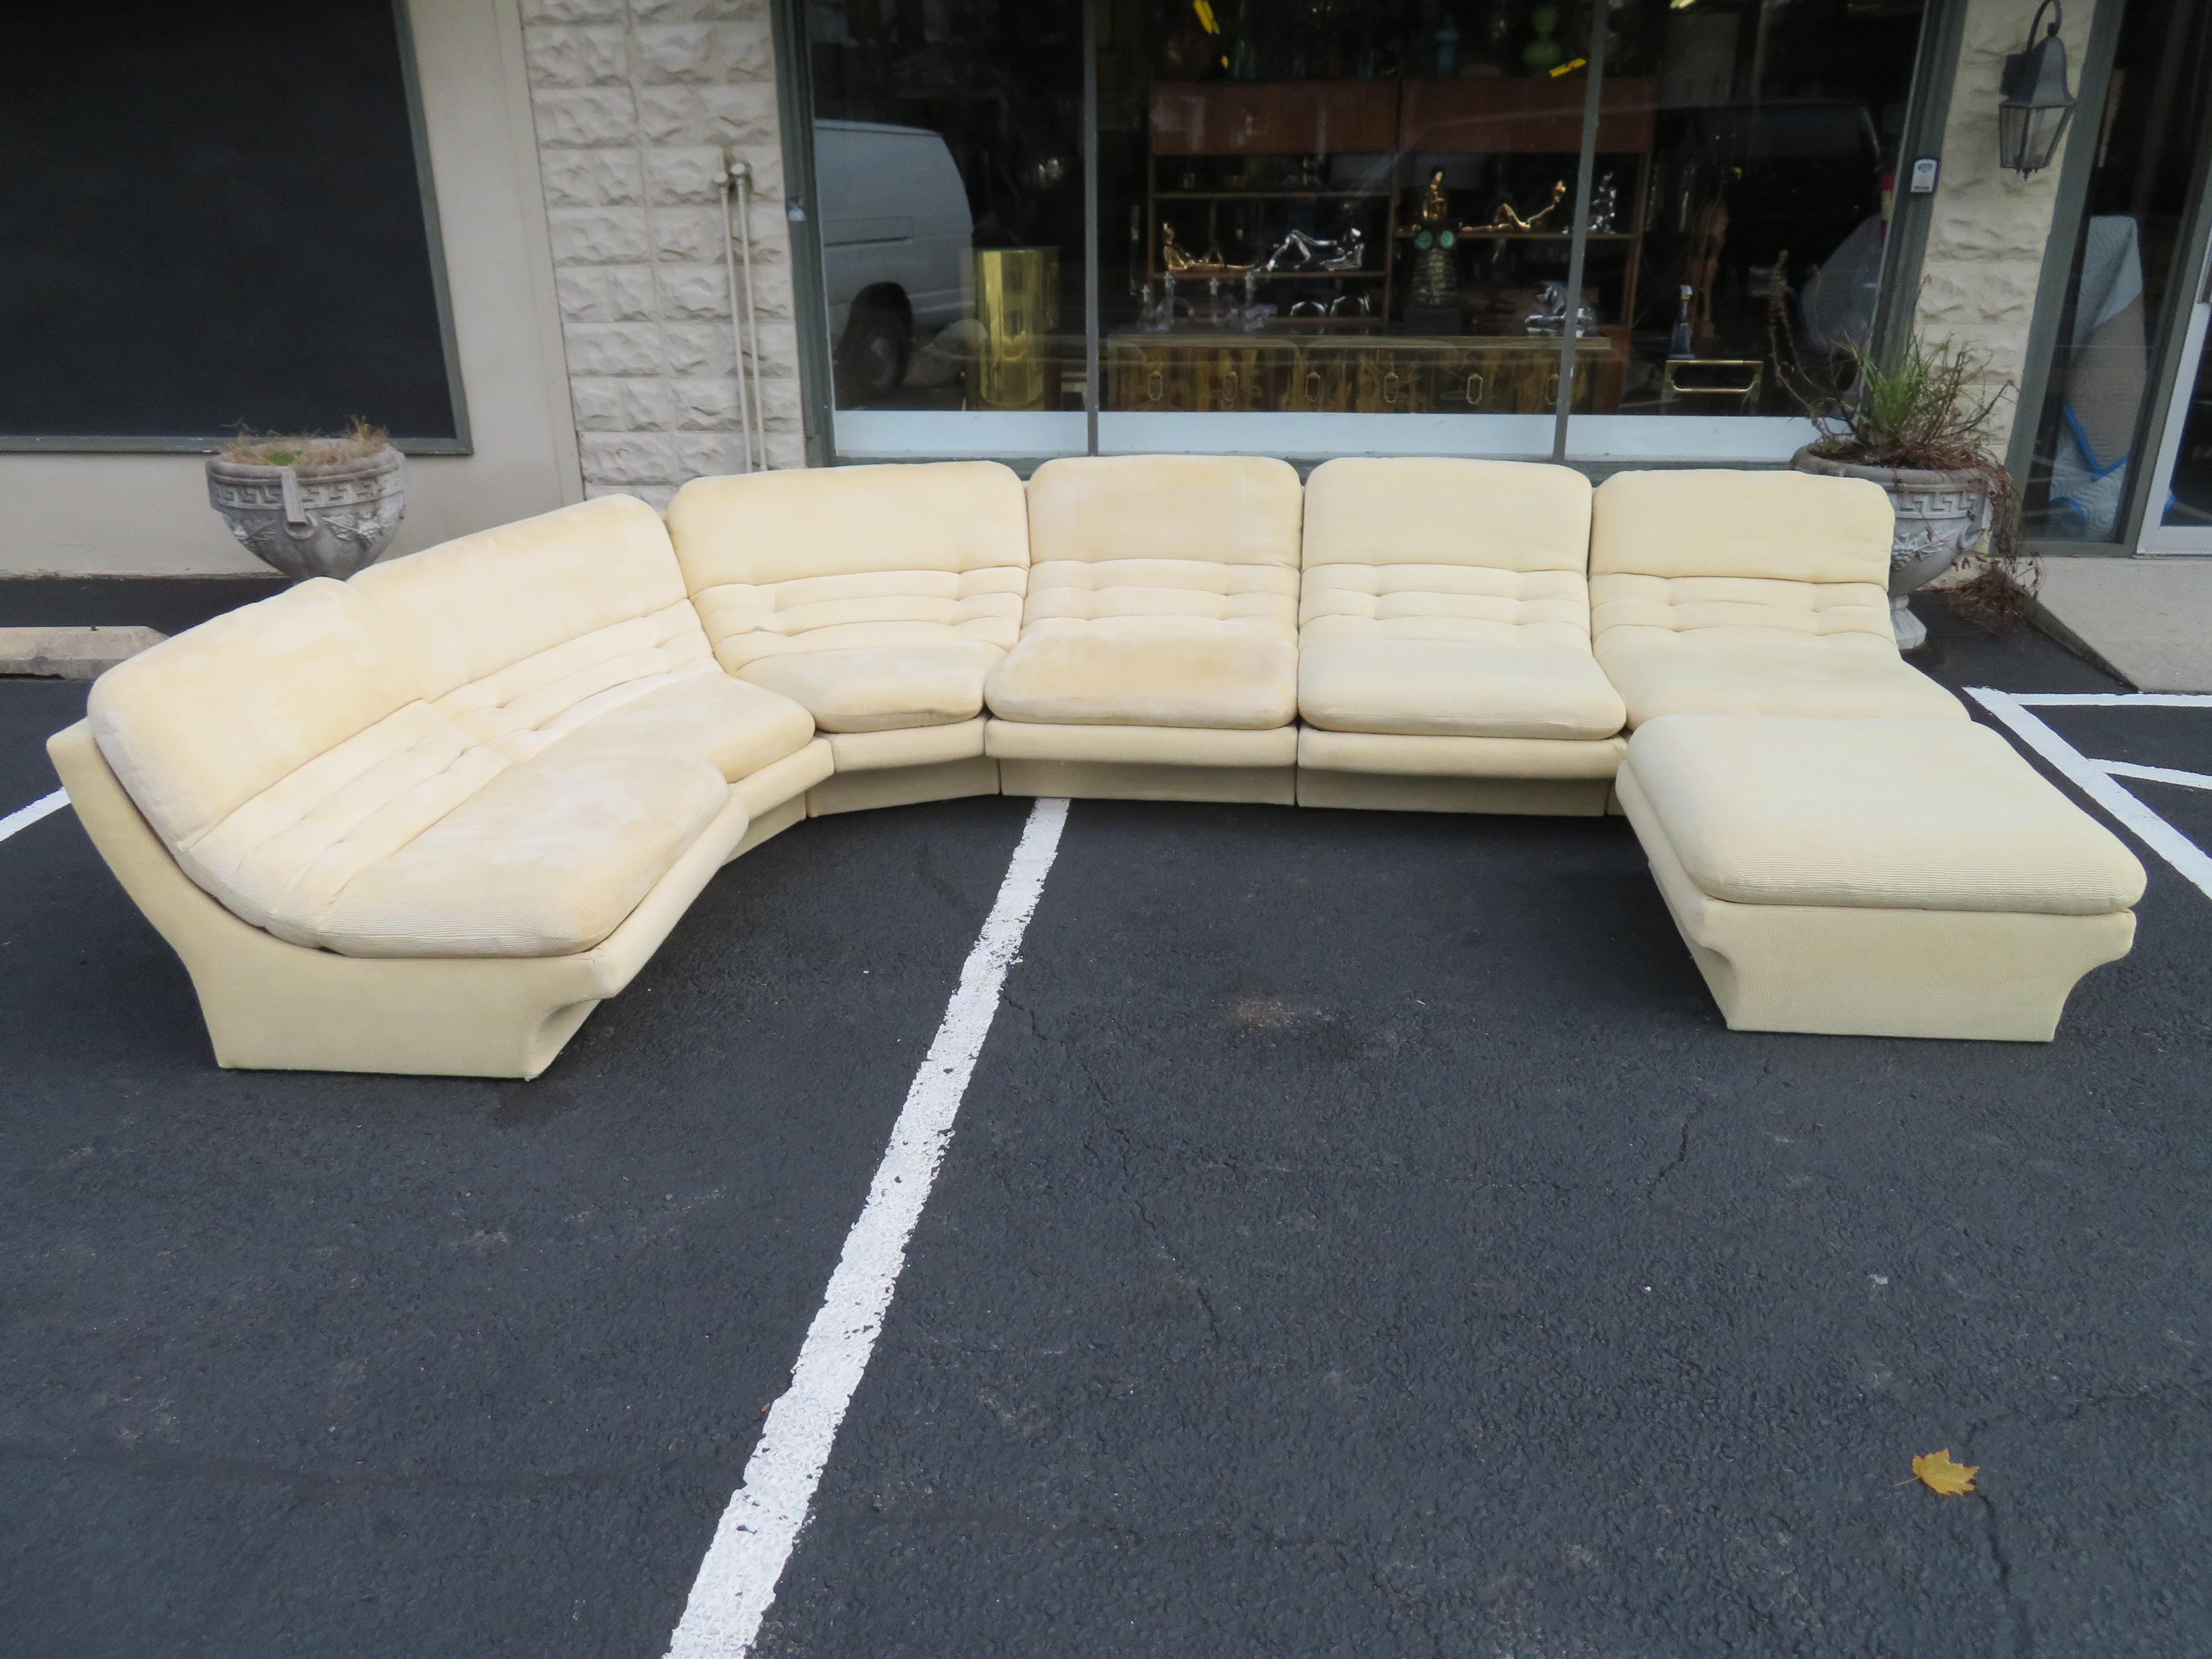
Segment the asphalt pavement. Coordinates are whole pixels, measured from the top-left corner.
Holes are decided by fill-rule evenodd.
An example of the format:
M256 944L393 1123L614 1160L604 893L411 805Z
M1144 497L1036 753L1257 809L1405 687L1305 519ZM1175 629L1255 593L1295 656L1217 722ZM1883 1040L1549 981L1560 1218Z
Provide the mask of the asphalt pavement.
M1077 802L884 1329L760 1643L773 1656L1235 1656L2191 1655L2212 1651L2211 1207L2212 902L2153 858L2135 953L2085 981L2049 1047L1730 1034L1722 1026L1623 823ZM211 1065L183 975L62 812L0 845L0 1030L9 1033L0 1164L0 1655L658 1655L814 1309L1028 807L988 799L814 821L726 869L645 974L534 1084L222 1073ZM2037 635L1990 641L1938 618L1929 670L1951 683L2049 692L2120 689ZM2212 712L2041 710L2091 756L2212 772ZM82 688L0 684L0 811L53 787L35 743L82 706ZM1977 1496L1946 1499L1909 1481L1911 1455L1945 1448L1981 1470ZM2143 799L2210 846L2197 792L2143 783Z

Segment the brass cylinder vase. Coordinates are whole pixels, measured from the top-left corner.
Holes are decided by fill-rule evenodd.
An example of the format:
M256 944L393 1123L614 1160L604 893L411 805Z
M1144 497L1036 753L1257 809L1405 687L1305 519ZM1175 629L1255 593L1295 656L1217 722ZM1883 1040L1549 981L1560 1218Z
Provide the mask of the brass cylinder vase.
M1050 247L983 249L975 252L976 313L983 335L970 380L969 398L974 406L991 410L1042 410L1049 407L1057 368L1052 341L1058 326L1058 251Z

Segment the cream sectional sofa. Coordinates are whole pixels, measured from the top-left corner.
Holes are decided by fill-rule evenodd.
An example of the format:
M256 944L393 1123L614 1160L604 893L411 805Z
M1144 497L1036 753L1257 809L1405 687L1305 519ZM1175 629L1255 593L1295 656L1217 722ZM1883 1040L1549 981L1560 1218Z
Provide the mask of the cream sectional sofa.
M184 633L108 672L51 751L88 833L191 974L222 1066L535 1076L599 1001L626 986L718 867L805 816L992 792L1448 811L1598 814L1618 791L1686 940L1733 1024L1932 1035L2045 1036L2075 977L2127 948L2141 866L1896 653L1882 588L1890 530L1886 497L1856 481L1714 471L1619 475L1595 490L1566 468L1463 460L1332 460L1310 477L1258 458L1130 457L1048 461L1026 483L995 463L864 467L695 480L661 518L640 501L611 496L289 592ZM1949 1004L1925 991L1930 961L1959 964L2052 941L2032 987L2004 971ZM1921 853L1973 815L1946 771L1987 784L1969 860L2009 873L1981 884ZM1851 834L1795 847L1802 821L1875 801Z

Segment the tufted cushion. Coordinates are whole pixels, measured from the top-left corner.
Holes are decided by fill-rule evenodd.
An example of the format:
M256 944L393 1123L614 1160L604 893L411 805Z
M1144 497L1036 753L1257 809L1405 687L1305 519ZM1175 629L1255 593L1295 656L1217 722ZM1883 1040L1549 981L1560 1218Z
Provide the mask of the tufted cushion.
M1072 726L1109 724L1256 730L1288 725L1296 714L1296 623L1300 494L1296 472L1283 462L1255 458L1174 457L1060 459L1040 465L1029 485L1031 565L1021 642L993 672L986 689L991 711L1003 720Z
M1896 651L1887 590L1893 519L1887 495L1871 482L1781 471L1701 471L1617 473L1596 490L1593 518L1590 594L1596 659L1625 697L1632 726L1667 714L1757 714L1790 716L1966 718L1956 698L1904 662Z
M1737 903L2088 915L2126 910L2142 896L2145 872L2126 847L2033 770L1997 732L1970 722L1684 715L1657 719L1632 735L1625 763L1688 878L1708 896Z
M1535 641L1477 641L1339 638L1308 644L1300 654L1298 708L1309 724L1323 729L1367 733L1585 740L1609 738L1621 729L1623 702L1584 645Z
M957 724L974 720L981 714L985 678L1006 653L996 645L979 639L943 638L868 649L815 650L758 658L741 671L744 679L777 692L804 706L823 732L848 734Z
M802 748L813 735L805 711L764 690L732 684L715 670L655 516L640 503L610 498L373 568L346 584L314 580L204 624L120 666L94 685L90 718L102 752L185 872L234 914L291 943L363 955L537 955L586 949L606 935L729 801L728 781ZM741 835L742 811L723 827Z
M1028 557L1023 486L1011 469L988 461L787 471L692 480L670 506L669 525L681 568L720 663L730 672L787 694L808 708L825 732L859 732L964 721L980 714L984 678L1018 634Z
M1476 460L1338 459L1316 468L1307 485L1301 595L1300 712L1311 726L1351 733L1586 740L1618 732L1626 711L1590 653L1585 578L1591 489L1582 475L1565 467Z

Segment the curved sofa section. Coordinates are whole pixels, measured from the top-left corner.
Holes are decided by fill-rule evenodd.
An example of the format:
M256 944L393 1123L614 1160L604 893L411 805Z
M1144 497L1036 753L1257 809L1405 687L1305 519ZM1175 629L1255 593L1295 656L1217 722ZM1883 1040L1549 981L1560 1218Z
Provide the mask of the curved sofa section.
M85 720L49 744L74 805L104 858L189 969L222 1066L521 1076L542 1071L596 1003L625 987L718 867L807 816L989 793L1264 802L1389 810L1594 814L1607 811L1631 728L1674 713L1960 719L1964 709L1898 657L1882 594L1891 532L1887 499L1870 483L1790 474L1624 473L1598 489L1565 467L1453 459L1335 459L1302 483L1285 462L1243 457L1127 457L1048 461L1026 483L993 462L875 466L695 480L661 516L626 496L593 501L368 568L346 583L314 580L163 642L99 679Z

